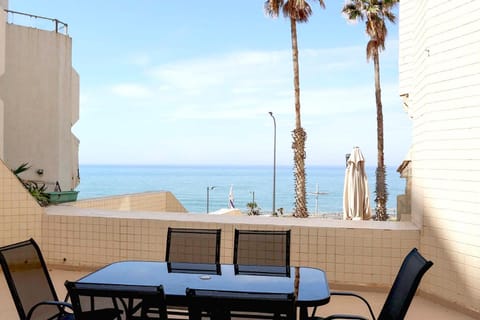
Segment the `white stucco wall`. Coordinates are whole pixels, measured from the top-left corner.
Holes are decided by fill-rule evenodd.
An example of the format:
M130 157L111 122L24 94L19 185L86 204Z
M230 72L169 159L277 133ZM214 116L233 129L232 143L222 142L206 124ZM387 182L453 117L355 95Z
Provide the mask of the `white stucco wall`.
M0 80L0 94L3 98L5 106L5 138L4 161L11 168L17 168L21 163L28 162L32 168L23 174L23 178L48 182L49 190L53 190L55 182L59 181L62 190L70 190L78 185L78 139L71 133L71 128L79 118L79 76L72 67L72 46L71 38L63 34L22 26L6 24L6 67L4 76ZM38 169L43 169L43 175L36 174Z
M408 111L413 120L412 151L412 221L423 227L421 242L422 252L435 263L433 268L428 272L423 289L446 300L476 311L480 311L480 25L480 2L468 0L402 0L400 7L400 94L408 94Z
M5 46L6 36L5 32L6 22L7 16L4 10L7 6L7 1L0 1L0 78L3 76L5 68ZM4 115L4 105L3 100L0 94L0 159L4 159L4 124L5 120Z

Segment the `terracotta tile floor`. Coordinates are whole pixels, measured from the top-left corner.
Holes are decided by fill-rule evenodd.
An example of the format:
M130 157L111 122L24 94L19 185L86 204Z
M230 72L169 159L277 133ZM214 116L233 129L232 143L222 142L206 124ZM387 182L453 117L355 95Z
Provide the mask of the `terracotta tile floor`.
M408 320L418 319L421 320L425 319L448 320L469 320L480 319L471 317L457 311L450 309L421 296L416 296L413 301L406 318ZM365 307L359 303L352 303L352 301L342 297L334 297L328 305L320 307L317 311L317 315L326 315L334 313L351 313L367 315ZM0 285L0 320L18 319L16 311L7 286L4 280L3 274L1 274ZM56 269L50 271L59 296L61 298L65 297L66 291L63 284L65 280L76 280L88 272L58 270ZM355 291L367 299L371 303L376 315L379 312L386 296L386 292L370 291Z

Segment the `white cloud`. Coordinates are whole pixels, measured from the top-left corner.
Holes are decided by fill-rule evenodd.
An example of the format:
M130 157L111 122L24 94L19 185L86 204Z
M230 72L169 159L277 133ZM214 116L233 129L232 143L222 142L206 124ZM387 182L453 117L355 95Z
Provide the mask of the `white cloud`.
M146 86L141 84L129 83L125 83L123 84L118 84L111 87L111 92L122 97L135 98L144 99L152 96L152 93L150 89Z
M181 93L189 95L203 95L205 92L214 91L220 87L229 92L245 92L256 91L258 87L264 86L267 79L269 83L276 83L276 75L283 73L278 67L285 64L288 60L289 56L284 52L255 52L251 51L238 53L228 54L221 56L198 59L179 61L169 64L160 65L154 68L151 72L156 81L159 81L162 87L172 90L180 90Z
M106 97L103 90L96 89L95 95L102 95L99 100L109 101L119 109L124 103L130 107L134 101L136 107L142 107L145 112L161 113L162 117L179 120L186 119L248 119L273 109L280 114L291 114L293 109L293 89L291 53L288 49L283 51L247 51L187 60L181 60L139 70L147 75L142 82L120 83L111 86L112 97ZM343 48L307 49L301 59L301 97L302 111L305 115L340 114L369 109L373 101L373 81L370 77L373 68L359 57L362 47L347 47ZM391 96L397 84L382 84L384 103L397 103L396 93L393 101ZM368 82L350 80L359 77L366 78ZM127 102L118 98L130 98ZM356 68L351 75L353 66ZM92 100L91 93L88 101Z
M97 111L87 116L98 119L105 106L110 108L104 119L111 119L111 108L119 110L116 123L128 122L131 128L126 132L122 131L123 126L111 126L112 134L122 141L137 141L128 149L133 153L149 152L149 161L159 162L197 161L189 156L193 149L205 154L196 156L198 161L203 157L226 163L243 163L247 157L251 163L269 163L271 157L264 153L265 146L270 146L271 120L267 111L273 111L277 119L278 133L278 162L288 164L291 160L291 131L294 126L294 98L292 73L291 50L278 51L245 51L163 63L139 65L138 76L129 71L130 77L143 80L118 83L104 88L99 87L91 88L82 94L89 106ZM356 144L363 146L370 158L374 158L375 146L375 108L373 74L373 66L365 62L363 47L337 48L304 50L300 58L300 73L302 121L308 133L308 160L315 164L335 163ZM392 121L389 115L401 107L396 79L390 77L382 81L382 94L386 123L390 124L391 135L396 137L402 132L401 121ZM349 132L345 126L353 125L359 119L365 122L363 129L357 133ZM383 68L396 68L396 60L389 56L381 61ZM227 150L230 143L234 143L236 150L218 154L220 150ZM175 137L172 143L165 143L166 136ZM386 149L390 146L387 140Z

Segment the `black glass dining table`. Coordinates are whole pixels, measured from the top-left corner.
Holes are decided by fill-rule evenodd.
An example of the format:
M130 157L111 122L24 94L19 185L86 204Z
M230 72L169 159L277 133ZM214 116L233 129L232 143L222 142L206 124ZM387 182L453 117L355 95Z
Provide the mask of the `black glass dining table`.
M300 309L300 319L308 319L307 313L308 307L320 306L330 302L330 292L325 272L321 269L306 267L254 266L223 264L174 263L151 261L121 261L110 264L83 277L77 281L88 283L136 285L162 285L165 292L167 305L187 306L186 288L234 291L265 292L276 293L296 293L296 304Z

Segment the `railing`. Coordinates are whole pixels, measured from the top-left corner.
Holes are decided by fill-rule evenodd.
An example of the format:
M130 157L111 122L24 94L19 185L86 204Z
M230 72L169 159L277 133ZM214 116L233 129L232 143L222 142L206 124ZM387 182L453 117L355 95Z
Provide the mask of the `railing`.
M5 9L5 11L7 14L7 22L13 24L28 26L34 28L54 31L57 33L61 33L68 36L68 24L65 23L57 19L54 19L41 16L24 13ZM53 23L53 28L47 26Z

